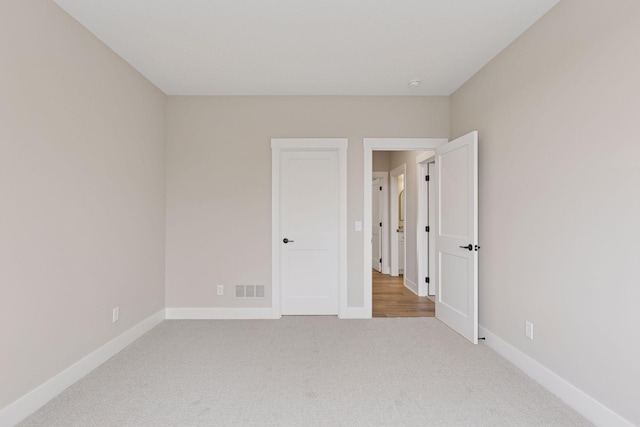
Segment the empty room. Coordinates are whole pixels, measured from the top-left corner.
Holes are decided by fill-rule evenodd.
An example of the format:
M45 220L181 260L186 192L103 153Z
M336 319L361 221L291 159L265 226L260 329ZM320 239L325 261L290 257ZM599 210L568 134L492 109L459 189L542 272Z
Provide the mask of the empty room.
M633 0L404 0L396 1L0 0L0 426L640 426L640 309L640 276L636 269L640 258L640 2ZM376 316L374 280L385 273L403 295L428 300L430 317L403 317L413 309L388 306Z

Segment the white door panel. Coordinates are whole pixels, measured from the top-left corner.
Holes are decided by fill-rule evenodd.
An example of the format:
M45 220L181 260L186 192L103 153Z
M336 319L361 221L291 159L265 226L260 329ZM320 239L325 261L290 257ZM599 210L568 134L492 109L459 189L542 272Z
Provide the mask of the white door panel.
M373 180L372 185L372 266L376 271L381 272L382 270L382 222L381 197L382 189L382 179L378 178Z
M436 208L436 260L435 264L437 288L436 293L436 316L441 320L473 343L477 343L478 333L478 278L477 274L478 256L478 213L477 164L477 132L473 132L436 149L436 176L435 183L437 187Z
M281 246L282 314L338 314L338 254L339 206L338 151L287 151L282 153L281 166ZM289 243L284 243L284 239L288 239Z
M468 239L469 233L468 215L469 186L468 166L469 148L466 144L440 156L440 172L441 210L440 222L442 235L460 238L464 240Z

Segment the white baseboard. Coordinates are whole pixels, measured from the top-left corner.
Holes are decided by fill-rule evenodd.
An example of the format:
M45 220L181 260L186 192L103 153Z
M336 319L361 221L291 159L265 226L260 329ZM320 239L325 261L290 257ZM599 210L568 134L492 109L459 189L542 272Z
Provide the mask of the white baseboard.
M404 286L413 292L414 294L418 295L419 289L418 285L413 282L405 276L404 277Z
M495 351L520 369L589 420L598 426L617 427L633 427L633 424L558 375L524 353L480 325L479 333L486 338L485 343Z
M346 307L341 310L338 317L341 319L371 319L372 315L371 310L364 307Z
M271 308L239 308L217 307L197 307L193 308L166 308L166 319L173 320L214 320L233 319L237 320L266 319L277 319L281 318L281 314L276 312Z
M11 426L15 425L33 413L70 386L105 362L160 323L165 319L165 310L163 309L142 321L67 368L61 372L0 411L0 426Z

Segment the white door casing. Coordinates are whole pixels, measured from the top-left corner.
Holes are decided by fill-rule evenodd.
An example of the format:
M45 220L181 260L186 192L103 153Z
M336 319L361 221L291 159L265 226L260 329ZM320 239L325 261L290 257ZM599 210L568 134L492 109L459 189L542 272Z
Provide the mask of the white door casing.
M272 269L272 303L275 311L285 315L333 315L345 312L346 305L346 139L272 139Z
M382 270L382 190L382 178L374 178L372 181L372 238L372 266L376 271L381 272Z
M371 189L370 182L373 163L373 151L391 151L432 150L439 146L447 143L447 138L365 138L363 142L364 152L363 186L364 198L364 207L363 242L364 252L362 261L363 271L362 269L363 278L364 296L363 306L359 308L353 307L349 307L350 313L350 317L356 318L371 318L372 314L372 277L371 254Z
M478 134L474 131L436 149L436 222L435 226L436 240L436 251L435 274L437 278L436 305L436 317L473 343L477 345L478 333L478 188L477 174L478 150L477 144Z
M428 296L436 296L437 278L434 272L434 268L436 260L436 253L435 249L436 239L436 233L431 229L428 238L429 242L428 247L431 249L428 251L429 255L428 265L430 266L430 275L431 279L428 288ZM429 222L430 227L434 227L436 215L436 191L434 191L434 182L430 180L429 185ZM435 162L433 162L428 164L428 176L435 176Z
M427 181L426 178L429 174L429 167L435 163L435 152L426 152L416 157L416 161L418 168L417 178L418 198L418 221L416 231L417 234L416 239L418 251L418 296L435 295L435 292L429 293L435 281L433 277L433 262L431 262L431 257L435 252L435 245L431 238L433 234L430 227L432 222L431 218L433 218L432 212L433 206L431 200L433 191L430 191L431 180Z

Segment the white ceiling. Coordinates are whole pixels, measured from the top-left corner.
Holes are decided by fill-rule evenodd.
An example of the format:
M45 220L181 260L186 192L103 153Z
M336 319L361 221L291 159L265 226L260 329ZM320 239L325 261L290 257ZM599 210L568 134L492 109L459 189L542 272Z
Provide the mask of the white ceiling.
M53 0L168 95L449 95L480 69L560 0ZM419 89L409 89L407 82L413 79L423 80Z

